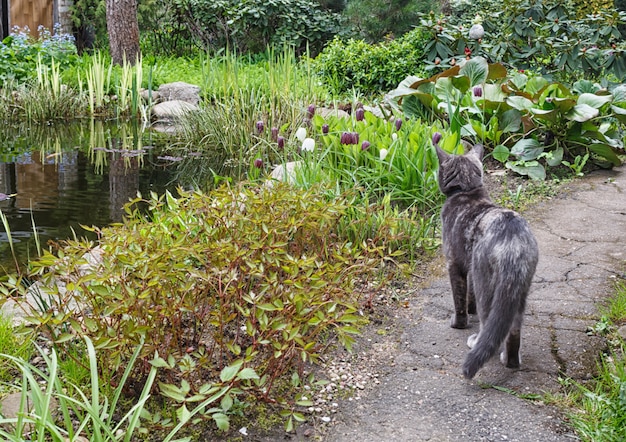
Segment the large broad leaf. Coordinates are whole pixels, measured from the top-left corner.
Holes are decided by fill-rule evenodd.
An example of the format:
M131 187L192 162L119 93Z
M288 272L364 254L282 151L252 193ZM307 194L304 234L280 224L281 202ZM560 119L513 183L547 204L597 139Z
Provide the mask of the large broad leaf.
M506 167L521 175L529 176L531 179L538 180L545 180L546 173L544 167L536 161L531 162L522 164L518 164L517 162L507 162Z
M598 109L604 105L612 101L613 97L609 95L599 95L588 93L584 93L579 96L577 103L580 104L585 104L596 109Z
M578 104L572 108L565 116L569 120L580 122L584 122L596 117L599 115L599 110L587 104Z
M549 83L548 80L543 77L531 77L526 84L525 91L533 95L534 96L539 92L547 87Z
M626 85L621 85L612 90L613 99L613 103L626 103Z
M501 85L497 84L485 84L483 88L484 98L486 100L494 102L498 102L500 103L504 102L507 96L502 89Z
M548 110L531 108L530 111L536 118L552 122L556 122L559 115L559 110L557 109Z
M401 107L404 114L409 117L421 118L424 114L424 111L428 109L432 109L432 103L434 98L429 94L420 94L418 95L413 95L405 96L401 103Z
M573 98L554 98L550 104L564 114L570 111L577 103Z
M499 119L499 123L500 127L503 132L515 132L519 131L521 126L522 120L522 116L518 109L511 109L506 111L501 115Z
M594 94L600 90L601 90L601 86L598 84L588 80L579 80L574 83L572 90L579 94L588 93Z
M564 152L563 148L559 146L559 147L549 152L548 156L546 157L546 161L549 166L554 167L560 165L563 159Z
M534 160L543 152L544 148L537 140L530 138L528 139L522 139L517 142L511 149L511 154L520 157L524 161Z
M612 110L614 115L621 123L626 124L626 109L613 105L612 104L611 109Z
M488 65L488 75L487 80L494 80L503 79L507 77L507 69L500 63L492 63Z
M461 75L462 76L457 76L451 77L451 84L463 94L465 94L470 87L470 80L467 76Z
M520 110L528 110L532 109L534 105L533 101L532 101L527 98L520 96L511 96L506 99L506 103L508 103L512 108Z
M489 66L486 60L482 57L474 57L466 62L460 69L459 74L467 76L470 80L471 87L485 83L487 79L489 70Z
M495 147L492 153L492 155L494 158L502 163L504 163L508 160L510 153L509 149L505 146L500 144Z
M610 145L606 144L597 143L593 143L588 146L589 150L602 157L610 162L615 166L621 165L621 161L614 151Z

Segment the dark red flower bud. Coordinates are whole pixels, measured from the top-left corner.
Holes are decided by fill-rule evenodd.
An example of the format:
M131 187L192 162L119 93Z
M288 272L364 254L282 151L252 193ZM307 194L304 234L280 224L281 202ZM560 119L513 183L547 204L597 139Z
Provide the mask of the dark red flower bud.
M277 143L279 148L284 148L285 144L285 138L282 136L278 136L277 139Z
M271 138L273 141L277 141L278 137L279 129L276 127L272 127L271 130Z
M264 130L264 122L262 121L257 121L256 126L257 131L259 134L263 132Z
M482 97L483 93L483 90L481 86L475 86L473 89L473 93L475 97L479 98Z
M397 118L395 121L395 127L398 132L401 128L403 123L401 118Z
M365 112L365 110L361 107L357 109L356 110L355 115L356 121L360 121L364 120Z
M367 141L363 141L361 145L361 150L363 151L367 150L370 146L371 144L370 142L366 140Z
M263 166L263 160L260 158L258 158L254 160L254 165L256 168L261 169Z
M328 124L324 124L323 126L322 124L322 133L325 135L327 135L329 131L329 126Z
M310 104L307 109L307 117L308 119L312 119L315 113L316 108L314 104Z

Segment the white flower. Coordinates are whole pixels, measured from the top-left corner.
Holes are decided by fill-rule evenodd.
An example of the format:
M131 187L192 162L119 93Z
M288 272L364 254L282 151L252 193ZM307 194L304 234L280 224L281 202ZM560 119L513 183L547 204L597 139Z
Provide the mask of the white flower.
M383 148L384 149L380 149L379 156L380 156L380 160L383 161L386 157L388 153L388 150Z
M306 128L305 127L302 127L298 128L295 134L295 136L300 142L304 142L306 138L307 132Z
M395 132L391 134L392 141L396 141L398 137L397 132L396 134Z
M312 138L305 138L302 143L302 148L301 146L302 151L306 151L310 152L314 150L315 146L315 140Z

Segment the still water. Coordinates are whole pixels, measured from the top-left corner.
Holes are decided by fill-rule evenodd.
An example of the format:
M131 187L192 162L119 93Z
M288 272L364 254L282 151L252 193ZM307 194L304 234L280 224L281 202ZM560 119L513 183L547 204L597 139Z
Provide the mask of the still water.
M72 228L80 236L90 236L79 225L102 226L122 220L124 204L140 192L147 196L151 190L161 194L167 189L174 190L178 184L172 178L172 162L158 153L167 141L164 135L145 130L136 124L91 121L60 126L34 126L0 127L0 209L8 221L9 233L0 222L0 274L15 271L15 265L9 244L9 234L12 239L20 264L35 255L34 225L43 247L48 241L73 237Z

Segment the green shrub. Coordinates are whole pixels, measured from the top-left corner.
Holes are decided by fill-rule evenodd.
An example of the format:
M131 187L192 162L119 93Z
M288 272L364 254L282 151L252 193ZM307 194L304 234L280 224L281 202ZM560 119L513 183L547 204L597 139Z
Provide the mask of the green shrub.
M242 0L181 0L176 3L178 8L182 11L181 16L185 18L187 27L192 30L196 39L204 49L215 51L229 48L240 53L254 53L263 52L267 46L292 46L303 52L307 47L315 53L335 34L344 31L341 15L322 10L319 4L306 0L277 0L270 2L250 2Z
M40 26L38 38L31 37L29 29L20 29L16 27L12 30L11 34L0 43L0 82L4 83L8 80L22 81L33 78L36 72L35 66L40 59L43 64L49 65L53 59L63 68L72 64L76 59L76 50L73 37L68 34L61 34L58 28L54 29L54 34Z
M395 40L372 45L362 40L349 39L346 43L337 37L325 47L323 51L316 57L313 63L313 69L336 94L344 94L353 90L363 93L379 93L394 87L408 75L420 71L424 54L422 49L425 45L427 36L422 30L416 29Z
M388 95L392 103L399 106L408 116L426 116L449 121L451 131L461 136L470 137L493 148L493 157L516 172L537 179L545 179L545 166L566 166L579 175L588 159L605 168L622 164L619 156L624 154L623 125L626 121L626 86L621 85L609 91L596 84L586 80L577 81L571 89L562 83L552 82L541 76L529 77L518 72L510 74L500 63L490 64L482 57L476 57L466 62L462 67L456 66L429 78L409 77Z
M200 393L202 384L219 383L221 370L228 366L253 369L261 378L246 387L262 397L272 397L274 382L284 373L306 361L314 361L331 336L338 336L340 342L349 347L360 319L356 313L358 297L353 285L379 265L380 250L372 246L368 249L352 246L337 237L337 223L346 211L346 201L328 199L319 189L305 191L282 185L255 187L242 185L220 188L210 194L184 193L178 199L169 194L143 201L138 199L126 207L128 218L124 223L98 230L102 262L87 270L84 255L94 245L85 241L68 241L55 256L48 253L33 264L33 277L39 278L39 309L35 314L38 330L51 338L60 353L74 346L77 336L88 336L99 350L99 364L104 378L116 385L133 349L145 338L145 344L130 379L140 389L156 351L162 359L164 388L174 398L174 385L190 385L182 395ZM14 280L2 285L5 294L27 290ZM148 219L137 207L142 202L148 204Z

